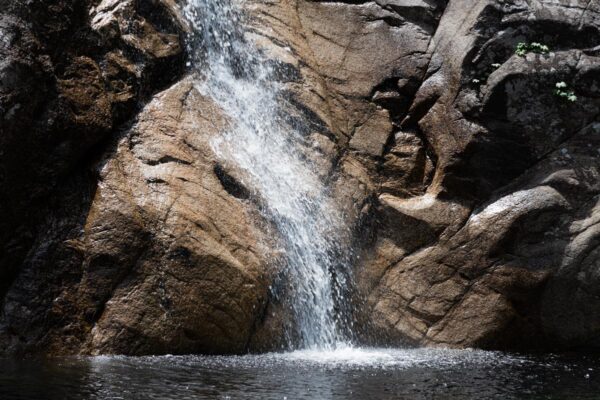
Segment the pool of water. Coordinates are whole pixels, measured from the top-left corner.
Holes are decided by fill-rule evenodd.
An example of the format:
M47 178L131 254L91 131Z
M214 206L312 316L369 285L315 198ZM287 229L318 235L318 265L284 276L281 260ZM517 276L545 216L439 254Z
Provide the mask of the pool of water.
M66 358L46 360L0 360L0 399L266 399L581 399L600 399L600 357L580 355L575 356L555 355L534 356L470 350L410 349L404 350L347 348L328 352L306 351L239 356L170 356L136 357L111 356Z

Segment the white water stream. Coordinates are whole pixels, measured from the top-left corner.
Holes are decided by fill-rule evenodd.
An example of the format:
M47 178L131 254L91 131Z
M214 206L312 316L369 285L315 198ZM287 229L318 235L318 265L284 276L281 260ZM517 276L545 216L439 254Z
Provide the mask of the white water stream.
M285 256L283 262L281 283L272 291L288 308L293 320L286 338L289 348L320 349L332 349L349 344L350 322L344 310L348 255L343 246L346 227L339 211L328 195L328 189L311 163L303 154L307 121L290 121L281 105L285 97L279 71L275 71L275 63L267 59L246 36L242 0L188 0L183 12L193 31L188 41L192 58L192 66L199 77L198 88L203 94L212 98L226 113L230 121L228 130L212 143L214 151L224 162L233 163L245 173L244 182L262 204L264 216L275 226L280 236Z

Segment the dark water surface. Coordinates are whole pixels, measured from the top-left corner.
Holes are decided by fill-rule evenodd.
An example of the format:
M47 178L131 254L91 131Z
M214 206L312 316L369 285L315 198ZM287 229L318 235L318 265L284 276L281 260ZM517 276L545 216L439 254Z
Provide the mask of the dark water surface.
M180 356L144 357L94 357L45 360L0 360L0 400L23 399L342 399L600 399L600 358L596 356L524 356L493 352L420 349L408 350L364 349L346 349L329 352L298 351L291 353L230 357Z

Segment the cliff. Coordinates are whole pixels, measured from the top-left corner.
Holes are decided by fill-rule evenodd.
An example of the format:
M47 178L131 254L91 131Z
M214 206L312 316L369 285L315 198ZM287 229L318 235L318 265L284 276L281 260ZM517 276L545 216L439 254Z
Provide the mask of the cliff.
M286 95L283 104L289 121L303 121L306 158L316 165L353 229L356 340L375 345L418 345L504 349L600 348L600 4L593 0L387 0L338 2L301 0L247 1L248 37L271 61ZM208 142L227 126L227 115L196 86L202 74L186 69L186 60L203 54L191 54L186 42L191 30L174 0L38 1L0 0L0 253L0 353L89 354L235 353L280 349L286 309L270 290L279 273L277 235L261 212L261 201L245 183L243 171L219 159Z

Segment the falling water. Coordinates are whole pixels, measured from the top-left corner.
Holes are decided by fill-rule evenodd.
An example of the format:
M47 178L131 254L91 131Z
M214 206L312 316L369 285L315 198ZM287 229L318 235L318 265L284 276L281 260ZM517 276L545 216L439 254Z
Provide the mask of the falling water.
M280 76L275 63L267 59L245 36L243 2L234 0L189 0L183 11L193 31L189 40L193 67L201 78L200 91L211 98L226 112L230 121L228 131L212 143L214 150L221 159L234 163L246 174L245 181L255 192L255 197L262 201L264 216L273 223L279 233L285 255L284 259L281 297L291 313L293 324L286 338L290 348L331 349L349 342L350 320L344 310L348 255L344 248L344 234L347 230L339 211L329 197L327 188L314 167L305 155L307 121L291 122L280 105L285 98Z

